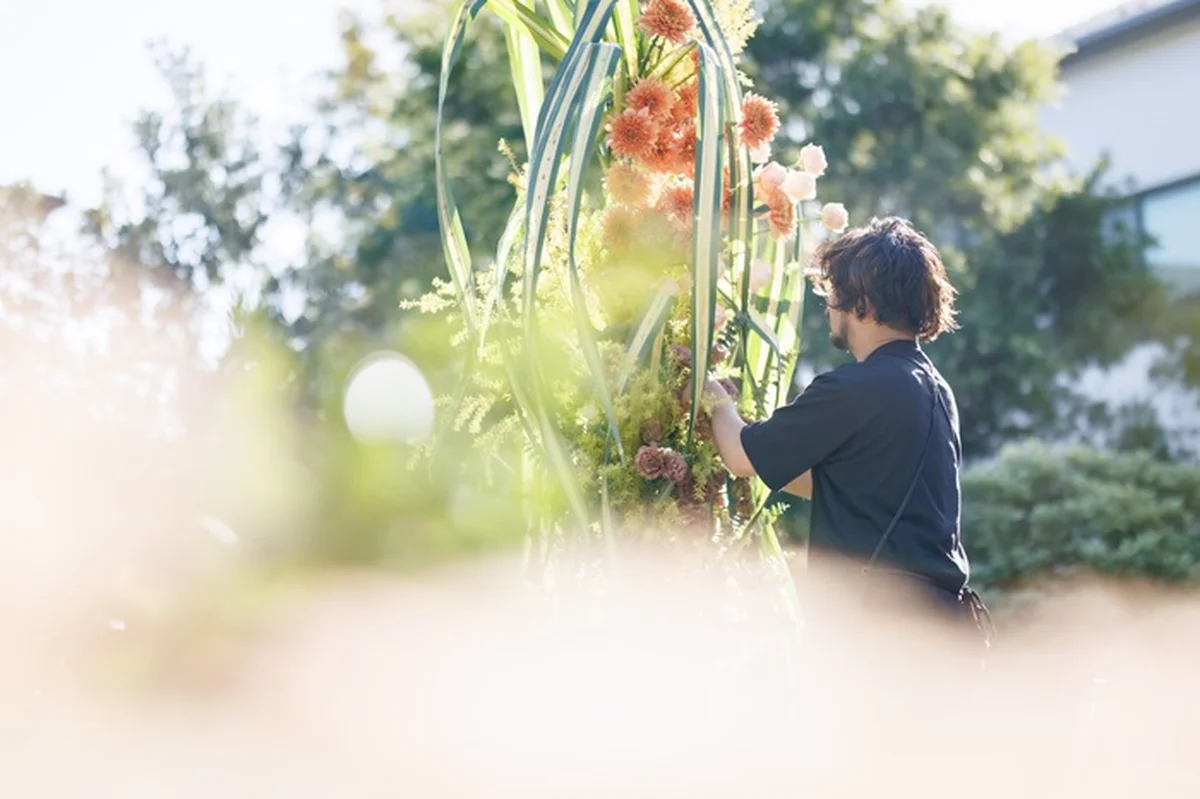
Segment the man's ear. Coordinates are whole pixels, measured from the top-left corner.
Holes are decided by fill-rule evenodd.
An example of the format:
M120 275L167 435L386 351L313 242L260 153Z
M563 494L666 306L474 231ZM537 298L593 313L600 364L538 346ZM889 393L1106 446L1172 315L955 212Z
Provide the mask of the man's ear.
M861 310L855 314L859 321L870 323L877 323L877 319L873 305L865 298L862 302Z

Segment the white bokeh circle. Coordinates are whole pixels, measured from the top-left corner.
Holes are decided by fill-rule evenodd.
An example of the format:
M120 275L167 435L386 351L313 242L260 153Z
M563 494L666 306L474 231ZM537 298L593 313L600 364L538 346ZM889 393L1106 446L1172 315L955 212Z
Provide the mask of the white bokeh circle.
M348 427L355 438L365 443L409 443L425 437L432 431L434 420L434 398L424 375L410 360L395 352L379 352L364 358L352 372L347 382L343 398L343 413Z

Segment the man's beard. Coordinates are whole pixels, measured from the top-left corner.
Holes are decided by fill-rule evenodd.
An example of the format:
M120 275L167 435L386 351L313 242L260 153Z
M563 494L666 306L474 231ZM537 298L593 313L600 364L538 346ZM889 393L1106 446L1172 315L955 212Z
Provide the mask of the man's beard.
M843 324L839 329L835 329L831 323L831 328L829 338L831 345L835 348L842 351L849 351L848 342L848 334L847 325Z

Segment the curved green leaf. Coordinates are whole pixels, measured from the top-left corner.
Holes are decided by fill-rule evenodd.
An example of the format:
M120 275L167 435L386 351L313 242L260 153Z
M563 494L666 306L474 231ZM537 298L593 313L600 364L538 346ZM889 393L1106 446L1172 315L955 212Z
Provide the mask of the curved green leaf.
M580 342L595 385L596 392L608 418L610 434L616 445L620 462L625 464L625 456L611 394L608 386L581 284L575 249L583 183L604 110L604 99L610 89L611 81L621 55L620 47L610 44L601 44L590 47L592 56L585 88L579 99L579 118L576 123L568 183L568 255L571 290Z
M624 357L619 368L617 379L617 393L623 392L636 367L642 360L647 350L667 321L675 295L673 288L665 286L655 294L642 314L638 327L633 331L626 343Z
M558 31L553 24L523 5L517 0L483 0L489 4L489 9L510 27L515 27L527 32L547 54L556 61L562 61L568 49L569 40Z
M692 370L691 407L689 417L689 444L692 439L706 380L713 341L714 319L717 303L717 281L721 244L722 177L723 150L722 146L724 90L715 56L711 48L702 44L698 47L700 67L696 157L694 177L693 241L691 324Z
M768 247L772 260L772 281L768 298L765 318L768 322L768 330L778 331L778 307L784 290L787 252L786 246L780 242L772 241ZM775 346L774 353L760 347L756 348L755 377L759 384L765 386L770 385L770 372L772 361L772 355L776 356L776 367L778 367L778 357L782 348Z
M617 39L623 48L625 55L627 74L633 76L637 71L638 50L636 38L637 34L636 21L638 14L638 0L621 0L615 12L615 30ZM577 0L582 3L587 0Z
M788 295L788 306L787 313L781 316L777 324L778 338L786 353L798 355L800 347L800 324L803 312L807 281L800 264L802 253L802 237L799 230L794 239L790 262L791 271Z
M472 262L458 210L448 182L444 160L442 136L445 104L449 78L463 42L469 23L489 0L460 0L452 19L442 55L435 127L435 174L439 222L445 259L458 296L469 335L474 339L478 326L476 305L472 281Z
M772 330L768 320L752 308L747 311L746 319L749 326L759 336L769 349L777 358L782 356L783 352L779 342Z
M518 410L518 416L529 440L537 445L547 467L554 473L563 489L576 520L585 530L590 523L586 503L577 483L571 458L546 409L544 401L530 375L524 374L506 353L503 360L509 377L509 385ZM534 386L532 395L527 389Z
M536 130L536 122L544 97L544 90L540 52L536 41L526 28L516 25L505 25L505 36L510 65L528 152L532 152ZM512 0L517 6L524 7L523 2L532 5L532 0Z
M569 3L565 0L546 0L550 17L559 33L569 40L574 35L574 14L573 3Z
M498 244L496 258L493 267L493 284L491 293L485 303L479 334L478 349L483 348L492 317L500 303L503 295L505 278L509 270L509 264L513 248L521 232L524 219L521 206L515 203Z
M530 158L526 196L524 279L524 304L527 328L531 329L534 323L534 301L544 242L550 202L565 148L568 130L577 112L577 100L589 71L587 51L602 35L616 0L593 0L583 17L565 58L552 80L539 120L535 146Z
M741 144L736 134L736 125L742 104L743 94L736 62L709 0L689 0L705 42L717 59L720 76L724 79L723 120L729 128L730 150L729 164L732 190L730 224L730 275L734 280L741 276L743 291L741 312L747 310L749 303L748 281L755 236L752 213L752 168L748 148Z

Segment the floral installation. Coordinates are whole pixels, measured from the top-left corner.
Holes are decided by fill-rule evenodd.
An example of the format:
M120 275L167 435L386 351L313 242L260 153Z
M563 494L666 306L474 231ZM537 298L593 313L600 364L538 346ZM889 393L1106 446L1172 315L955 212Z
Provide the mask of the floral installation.
M491 2L513 33L509 54L519 68L558 58L558 71L543 96L519 94L532 154L522 162L511 156L517 195L511 229L489 268L474 268L460 239L448 178L439 172L439 205L451 278L411 306L446 318L473 356L469 377L459 395L440 400L451 427L476 429L482 442L522 438L539 457L542 480L559 486L555 501L536 506L530 526L595 534L652 534L728 543L756 536L777 550L765 485L727 474L712 439L711 407L701 387L709 375L720 381L746 421L764 418L785 401L799 339L805 280L801 266L806 235L838 233L849 223L842 203L817 203L820 181L829 167L822 145L807 142L788 162L777 154L781 122L779 105L756 92L735 65L758 25L752 0L585 0L574 19L541 16L517 0ZM447 66L480 0L463 0L447 40Z

